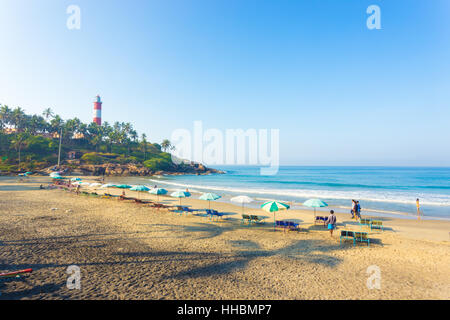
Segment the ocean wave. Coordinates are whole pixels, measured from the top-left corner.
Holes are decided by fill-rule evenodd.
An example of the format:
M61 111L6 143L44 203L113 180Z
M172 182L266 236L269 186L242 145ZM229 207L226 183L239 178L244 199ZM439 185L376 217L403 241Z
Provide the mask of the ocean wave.
M387 191L383 192L379 191L356 190L350 191L320 190L296 189L274 189L252 188L224 187L226 186L189 184L160 180L148 179L151 181L184 188L206 190L210 190L234 193L267 195L275 198L279 197L304 198L302 199L313 198L344 200L358 199L366 201L414 205L416 198L420 198L422 205L450 207L450 195L417 193L411 196L411 193L403 191Z

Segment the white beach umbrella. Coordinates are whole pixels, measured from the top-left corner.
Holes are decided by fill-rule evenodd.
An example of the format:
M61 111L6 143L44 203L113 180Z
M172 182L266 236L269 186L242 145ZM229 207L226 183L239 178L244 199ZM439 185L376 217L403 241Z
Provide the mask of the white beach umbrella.
M90 187L95 187L93 188L98 187L102 186L102 184L97 182L93 183L92 184L91 182Z
M240 196L237 196L230 199L230 201L237 203L240 203L242 206L242 215L244 212L244 204L253 202L255 200L247 196L243 195Z

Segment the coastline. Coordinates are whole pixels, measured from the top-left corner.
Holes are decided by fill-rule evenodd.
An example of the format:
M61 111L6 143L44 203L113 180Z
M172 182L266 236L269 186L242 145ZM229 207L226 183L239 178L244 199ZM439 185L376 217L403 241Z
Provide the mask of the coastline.
M340 230L360 230L359 226L346 215L337 214L338 222L336 234L331 238L328 231L320 225L313 226L313 214L311 210L290 210L277 213L276 219L287 219L299 222L301 230L297 232L273 231L273 217L261 210L245 209L246 213L266 216L266 224L249 226L240 222L241 207L223 202L212 202L211 207L227 214L223 220L213 221L201 216L176 214L164 209L159 210L132 202L89 197L62 190L39 190L39 185L51 179L37 177L21 183L15 178L0 182L0 256L2 270L14 270L30 267L34 269L27 281L0 283L1 299L256 299L450 299L450 281L448 271L450 241L449 237L450 223L445 221L415 221L384 218L385 232L368 232L372 241L369 249L365 244L338 243ZM82 273L82 290L69 290L64 286L67 278L66 267L78 264ZM381 290L369 290L366 285L367 277L366 268L374 264L381 269L383 279ZM206 200L182 199L182 204L195 208L207 208ZM179 204L178 199L162 196L159 201L166 204ZM156 200L156 196L141 193L141 197ZM128 196L136 195L131 191L127 191ZM114 194L122 191L110 189Z

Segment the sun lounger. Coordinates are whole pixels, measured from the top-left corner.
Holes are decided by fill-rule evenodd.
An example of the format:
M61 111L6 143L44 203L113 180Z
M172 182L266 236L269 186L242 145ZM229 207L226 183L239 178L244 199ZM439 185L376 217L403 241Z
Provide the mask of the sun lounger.
M259 224L263 224L265 223L262 218L259 218L261 217L255 215L251 215L250 218L251 218L251 222L253 222Z
M163 208L163 209L167 208L171 208L171 206L166 205L159 203L153 202L151 205L151 206L156 208L159 209Z
M371 230L376 229L383 231L384 231L383 226L383 222L378 220L372 220L370 226L370 228Z
M359 223L361 226L366 225L364 226L370 227L370 226L372 219L361 219L360 218Z
M276 221L275 227L277 228L281 228L285 231L297 231L300 229L298 224L292 221Z
M250 225L251 223L251 217L248 215L242 214L242 223L246 223Z
M122 201L127 200L129 200L134 201L138 199L133 197L128 197L121 195L118 199Z
M318 223L323 225L324 227L327 220L327 217L321 216L316 216L315 219L314 223L315 225L318 224Z
M218 218L216 219L222 218L223 214L224 213L221 213L215 210L210 209L206 209L206 213L210 218L210 220L213 220L215 216L216 217Z
M340 238L340 242L341 244L342 240L349 240L353 241L353 246L356 246L356 242L367 242L368 246L370 246L370 239L368 238L368 234L365 232L356 232L352 231L342 230L341 233Z

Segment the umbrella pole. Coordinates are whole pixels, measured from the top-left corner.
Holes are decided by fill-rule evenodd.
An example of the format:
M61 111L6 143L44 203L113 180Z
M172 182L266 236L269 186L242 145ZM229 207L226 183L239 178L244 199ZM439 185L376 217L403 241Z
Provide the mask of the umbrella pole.
M276 225L275 216L275 212L273 213L274 219L274 232L275 230Z

